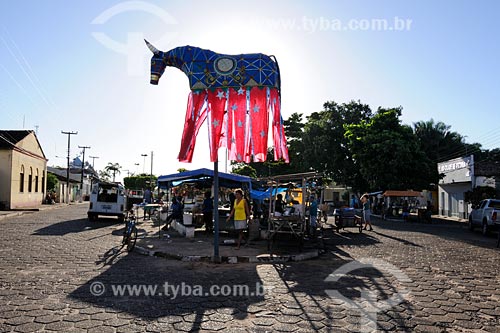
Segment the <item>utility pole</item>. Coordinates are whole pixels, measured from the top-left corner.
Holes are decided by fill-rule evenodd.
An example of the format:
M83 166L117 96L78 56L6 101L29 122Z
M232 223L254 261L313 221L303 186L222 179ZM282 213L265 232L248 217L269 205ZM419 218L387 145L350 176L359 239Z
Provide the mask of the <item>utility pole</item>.
M89 158L92 158L92 167L93 171L91 179L91 189L90 189L92 192L93 183L93 179L96 174L95 167L94 168L95 163L94 163L96 158L100 158L96 156L89 156Z
M94 170L95 159L96 159L100 158L96 156L89 156L90 159L91 157L93 161L92 163L92 167Z
M67 160L67 168L66 193L66 203L69 203L69 177L70 171L69 173L70 157L70 139L71 135L76 135L79 133L77 132L69 132L61 131L62 134L64 134L68 135L68 141Z
M92 147L88 146L77 146L81 149L83 149L83 154L82 165L81 176L80 193L80 194L83 200L83 186L84 172L85 154L86 149L90 149Z

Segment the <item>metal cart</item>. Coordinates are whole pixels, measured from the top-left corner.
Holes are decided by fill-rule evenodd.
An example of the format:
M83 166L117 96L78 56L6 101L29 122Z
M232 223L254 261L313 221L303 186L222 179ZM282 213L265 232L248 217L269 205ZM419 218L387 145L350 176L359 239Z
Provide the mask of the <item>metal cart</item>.
M335 221L335 227L338 233L342 229L350 227L357 228L361 234L362 233L363 227L362 221L361 217L357 216L354 208L341 208L339 209L335 209L334 213Z
M296 216L283 216L273 217L270 219L268 235L268 250L272 251L273 244L277 235L280 234L289 234L298 240L299 249L302 249L303 245L304 237L306 229L305 226L305 221L303 217L298 215Z

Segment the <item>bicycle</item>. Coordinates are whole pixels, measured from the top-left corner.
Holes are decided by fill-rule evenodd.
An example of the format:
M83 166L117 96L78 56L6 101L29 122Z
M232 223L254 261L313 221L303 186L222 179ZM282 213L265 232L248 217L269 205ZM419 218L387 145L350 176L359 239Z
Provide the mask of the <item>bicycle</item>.
M130 252L134 249L137 239L137 235L138 233L136 225L136 221L137 219L134 213L133 209L127 213L126 219L126 223L122 241L122 246L126 246L127 251Z

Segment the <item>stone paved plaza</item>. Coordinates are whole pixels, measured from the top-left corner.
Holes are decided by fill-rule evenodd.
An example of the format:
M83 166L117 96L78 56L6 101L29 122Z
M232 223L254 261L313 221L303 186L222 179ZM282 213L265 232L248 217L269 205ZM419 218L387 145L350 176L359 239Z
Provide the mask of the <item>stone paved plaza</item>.
M347 229L339 234L326 229L323 236L322 255L317 259L299 262L266 264L217 264L181 261L124 252L119 249L121 226L113 219L91 223L86 220L87 205L72 205L0 220L0 331L123 332L213 331L230 332L363 332L381 331L412 332L500 332L500 249L496 248L496 236L482 237L479 232L469 232L463 224L455 223L422 224L375 220L373 232L356 233L354 229Z

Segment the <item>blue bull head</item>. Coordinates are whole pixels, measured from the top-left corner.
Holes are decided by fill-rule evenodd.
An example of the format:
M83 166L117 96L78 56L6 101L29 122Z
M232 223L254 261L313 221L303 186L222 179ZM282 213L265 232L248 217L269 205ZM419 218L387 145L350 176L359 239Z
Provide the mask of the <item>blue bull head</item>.
M191 46L178 47L166 52L160 51L147 41L145 41L149 49L153 52L153 56L151 60L151 84L157 85L160 78L164 72L166 66L170 66L175 67L183 71L188 77L191 90L195 90L234 87L269 87L280 88L280 77L278 65L274 57L265 55L260 53L250 54L228 55L216 53L212 51Z

